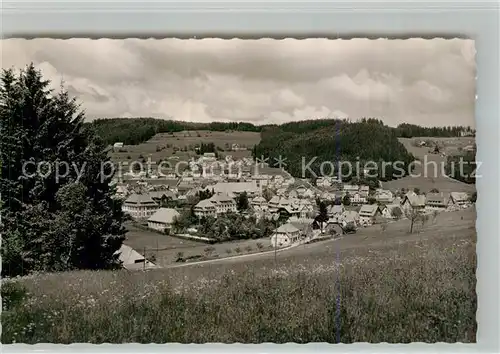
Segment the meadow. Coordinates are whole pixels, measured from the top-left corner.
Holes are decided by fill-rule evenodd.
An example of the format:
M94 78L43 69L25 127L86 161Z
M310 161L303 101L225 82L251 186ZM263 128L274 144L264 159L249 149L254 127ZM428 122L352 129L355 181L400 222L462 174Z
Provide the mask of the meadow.
M413 172L414 176L408 176L395 180L382 183L384 189L399 190L402 188L412 190L417 187L423 193L429 192L433 189L437 189L441 192L445 193L454 192L466 192L471 194L476 191L475 185L471 184L467 184L450 178L444 175L443 171L441 171L441 167L445 162L447 158L437 154L429 153L430 147L423 147L415 146L415 142L426 141L431 141L438 144L443 152L447 155L457 153L458 149L469 145L474 142L474 138L430 138L423 137L419 138L399 138L399 140L405 147L410 152L418 159L424 163L424 156L429 162L426 169L418 164ZM438 169L436 171L432 162L437 164Z
M236 158L250 157L252 147L260 142L260 133L255 132L237 131L203 131L187 131L171 133L158 133L146 142L136 145L126 145L122 148L110 152L110 156L113 161L122 163L141 160L143 158L147 160L150 156L152 162L156 162L176 156L177 160L172 160L172 164L176 161L187 161L191 158L197 156L194 147L202 143L206 144L211 143L225 151L219 151L222 156L229 154ZM246 147L249 150L229 151L233 144L238 144L242 147ZM178 149L174 154L174 148Z
M353 237L313 244L278 254L278 258L264 257L242 262L217 263L139 272L115 271L84 271L55 274L42 274L5 282L2 287L3 306L2 319L2 343L70 343L74 342L107 343L137 342L142 343L180 342L185 343L221 342L226 343L294 342L298 343L317 342L343 343L362 342L475 342L476 324L476 264L474 219L475 212L465 211L458 213L443 213L436 225L430 225L410 235L404 231L404 222L391 224L387 237L380 231L362 231Z

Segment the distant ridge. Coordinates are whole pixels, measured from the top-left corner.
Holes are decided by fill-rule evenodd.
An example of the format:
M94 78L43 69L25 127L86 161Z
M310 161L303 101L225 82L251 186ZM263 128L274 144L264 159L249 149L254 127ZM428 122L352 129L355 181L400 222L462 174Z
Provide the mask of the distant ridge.
M140 117L136 118L104 118L85 123L86 126L95 130L107 144L112 144L119 141L127 145L136 145L151 139L155 134L160 133L200 130L223 131L229 130L238 131L262 132L264 130L270 128L277 128L287 132L299 132L307 127L311 128L328 127L335 127L338 121L346 123L357 123L346 119L342 120L327 118L305 120L285 123L279 125L275 124L258 125L246 122L213 122L209 123L195 122L189 122L174 120L168 120L149 117ZM461 136L465 131L475 132L469 127L456 126L452 127L423 127L411 124L404 123L394 127L386 127L393 130L397 137L404 137L408 138L421 136L436 137L452 137ZM370 118L370 120L379 122L383 124L381 120ZM362 118L358 122L366 118Z

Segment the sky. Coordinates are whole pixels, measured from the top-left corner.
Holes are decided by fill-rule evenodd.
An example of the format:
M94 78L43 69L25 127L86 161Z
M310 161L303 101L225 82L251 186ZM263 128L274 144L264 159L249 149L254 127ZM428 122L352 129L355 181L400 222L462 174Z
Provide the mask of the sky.
M475 83L476 70L474 41L461 39L349 40L312 39L300 40L291 39L279 40L166 39L162 40L60 39L7 39L1 41L2 68L21 68L33 62L57 89L62 80L71 95L76 96L84 109L88 120L109 117L153 117L198 122L223 121L244 121L256 124L279 123L308 119L376 117L392 126L402 123L409 123L430 126L464 125L474 127Z

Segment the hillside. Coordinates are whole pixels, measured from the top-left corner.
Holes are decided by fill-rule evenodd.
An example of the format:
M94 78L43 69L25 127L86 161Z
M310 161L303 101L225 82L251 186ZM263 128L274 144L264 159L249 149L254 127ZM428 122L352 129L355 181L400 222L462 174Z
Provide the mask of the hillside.
M340 239L307 245L273 255L222 262L140 272L117 271L111 272L80 271L41 275L13 280L2 285L3 310L2 315L2 343L56 343L67 344L75 342L99 343L204 343L208 342L241 343L378 342L402 343L417 342L475 342L477 301L476 290L476 237L473 223L476 217L474 209L459 212L439 214L436 223L428 224L415 234L408 235L408 220L402 220L389 224L385 234L374 228L362 229L359 233Z
M237 122L225 123L221 122L201 123L188 122L150 118L106 118L92 121L86 125L95 130L107 144L112 144L116 142L122 142L126 145L137 145L150 139L158 133L167 133L187 131L200 131L200 130L224 132L230 130L235 131L256 132L260 132L261 128L249 123Z
M416 165L411 176L407 176L403 178L383 183L383 188L394 190L399 190L403 188L411 190L417 188L422 192L426 193L434 189L444 193L455 192L461 192L474 193L476 190L474 181L465 181L459 174L459 168L454 169L455 173L454 176L449 170L450 162L456 160L457 155L453 155L458 148L470 144L470 138L447 138L445 142L444 139L428 137L421 137L418 139L398 138L405 148L421 161L422 165ZM433 150L432 146L437 143L440 147L441 151L445 155L429 153L429 150ZM420 147L414 144L419 141L432 141L431 147L426 146ZM464 166L464 172L468 173L469 166ZM464 154L464 161L469 156ZM470 156L474 160L475 156Z
M274 124L264 125L255 125L251 123L241 122L220 122L202 123L139 117L137 118L108 118L98 119L85 125L92 128L109 144L116 142L122 142L127 145L136 145L151 139L156 133L167 133L198 130L219 131L226 131L230 130L235 131L260 132L269 128L278 128L284 131L292 133L299 133L316 129L334 127L337 121L333 119L312 119L303 121L286 123L278 126ZM469 127L453 126L455 127L423 127L411 124L404 123L394 127L386 127L393 130L398 137L403 137L407 138L423 136L442 137L457 137L464 133L473 135L475 132ZM380 122L378 120L371 118L367 121Z
M415 159L398 140L396 129L385 126L381 121L368 119L353 123L344 120L312 121L290 123L277 127L265 128L261 134L261 143L254 148L254 157L269 157L269 163L276 166L280 156L286 160L286 168L294 177L302 177L304 172L306 178L313 175L305 167L314 159L310 169L317 175L326 174L331 174L331 164L324 163L323 173L321 173L321 163L328 162L334 164L338 161L351 162L353 175L357 175L356 168L361 172L367 161L372 161L379 166L379 180L391 180L398 177L402 177L408 170L408 164ZM387 166L383 174L381 161L393 163L398 161L398 166ZM342 176L349 175L349 167L346 163L342 168ZM367 165L365 166L371 168L376 167ZM355 164L359 160L359 167ZM344 178L345 182L351 178ZM400 171L395 167L401 167Z

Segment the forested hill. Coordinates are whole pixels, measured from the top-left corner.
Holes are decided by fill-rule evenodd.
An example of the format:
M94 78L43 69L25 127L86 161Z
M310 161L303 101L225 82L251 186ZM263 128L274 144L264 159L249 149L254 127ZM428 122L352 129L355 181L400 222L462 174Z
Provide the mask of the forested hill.
M261 143L254 148L254 156L269 158L270 165L277 166L277 161L285 159L286 170L296 177L313 177L312 171L317 175L331 174L331 166L337 166L338 161L352 162L352 175L357 175L356 162L359 161L360 175L367 161L373 161L372 165L365 166L375 169L375 163L382 169L382 161L393 163L399 161L399 171L388 165L385 169L385 176L379 171L378 180L391 180L397 176L402 177L408 170L408 164L415 159L398 140L397 131L393 128L387 127L380 121L373 119L365 119L359 122L351 123L345 120L332 120L327 126L321 122L302 122L275 127L265 127L261 134ZM342 172L345 177L350 172L348 165L343 165ZM322 162L324 167L324 171L320 170ZM350 178L344 178L346 182ZM305 167L309 165L310 170Z
M229 130L261 132L261 127L250 123L238 122L225 123L221 122L199 123L188 122L150 118L107 118L105 119L98 119L86 124L90 127L94 128L96 131L107 144L112 144L116 142L122 142L126 145L136 145L146 141L153 137L157 133L161 133L176 132L188 130L198 130L224 131Z
M335 129L336 120L332 119L314 119L296 122L292 122L279 125L255 125L251 123L239 122L226 123L222 122L202 123L198 123L150 118L107 118L96 120L85 125L95 128L96 132L103 138L106 143L111 144L118 142L122 142L127 145L136 145L148 140L158 133L176 132L186 130L202 130L223 131L230 130L260 132L269 128L279 129L284 132L299 133L321 128L330 129ZM469 127L423 127L416 125L404 123L396 127L385 127L394 131L396 136L408 138L424 136L429 137L451 137L460 136L461 132L467 132L473 135L474 131ZM382 123L375 119L368 119L368 121Z

